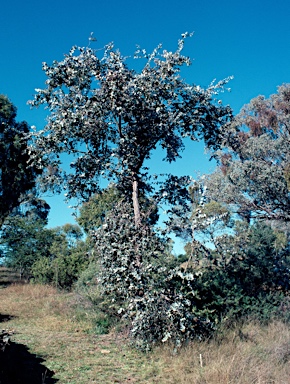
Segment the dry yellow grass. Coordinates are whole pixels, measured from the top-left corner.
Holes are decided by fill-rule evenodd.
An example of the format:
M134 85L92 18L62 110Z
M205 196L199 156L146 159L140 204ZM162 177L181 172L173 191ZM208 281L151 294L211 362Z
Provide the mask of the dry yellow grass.
M12 341L18 344L27 346L31 354L35 354L45 360L44 364L47 370L54 373L53 377L61 383L77 384L82 383L145 383L150 382L155 383L154 378L155 373L154 368L146 356L131 349L126 343L123 336L114 334L97 336L89 332L91 325L89 321L74 320L73 295L59 292L52 287L37 285L19 285L15 284L0 290L0 314L4 317L10 317L9 321L2 323L2 327L14 331ZM50 383L49 379L43 383Z
M188 383L201 384L248 384L252 383L263 384L277 383L278 384L290 384L290 333L289 326L280 322L274 322L266 327L251 323L235 330L228 331L227 336L222 340L212 340L208 342L193 342L176 356L172 355L171 350L163 348L159 352L163 367L161 383L177 383L184 384Z
M152 353L145 355L132 350L123 336L114 334L98 336L90 332L91 324L85 315L81 321L76 315L75 298L73 294L60 293L52 287L26 284L28 285L12 285L0 290L0 314L10 320L2 323L2 328L14 329L13 341L18 345L27 346L30 354L44 359L43 365L59 383L71 384L106 383L124 383L228 384L290 384L290 331L288 326L280 322L274 322L266 327L251 323L227 332L225 337L205 342L193 342L175 356L169 347L156 348ZM42 383L53 383L49 377L44 377Z

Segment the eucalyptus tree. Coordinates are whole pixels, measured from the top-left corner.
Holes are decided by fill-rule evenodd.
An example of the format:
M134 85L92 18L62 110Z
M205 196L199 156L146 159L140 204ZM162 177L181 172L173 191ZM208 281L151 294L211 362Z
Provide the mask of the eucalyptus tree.
M95 194L86 202L79 208L79 214L76 219L78 223L88 235L92 234L95 230L101 227L104 222L105 218L110 212L115 210L117 205L122 201L124 197L120 192L114 185L110 185L98 193ZM139 201L148 217L147 222L149 226L157 223L159 216L157 206L155 200L141 194L139 197ZM132 213L133 206L130 212Z
M249 222L253 219L268 220L275 222L286 223L290 221L290 154L289 150L290 142L290 83L278 87L278 92L267 99L263 96L259 96L250 101L224 130L223 148L216 155L220 165L217 171L208 177L205 183L207 187L207 194L214 200L220 201L230 205L232 209Z
M159 145L166 151L164 160L171 162L179 157L184 147L183 139L188 137L194 140L203 139L208 147L217 149L220 139L222 126L229 120L231 113L230 108L214 101L215 95L223 89L228 80L223 80L206 88L189 84L181 78L180 72L183 66L190 65L190 59L182 54L185 39L190 34L184 33L178 43L175 53L163 50L161 44L150 54L139 48L133 57L144 64L139 72L129 67L127 58L114 48L113 44L109 44L102 50L74 46L62 61L55 61L50 65L43 63L43 69L47 77L45 89L36 89L35 99L29 103L35 107L43 105L49 110L48 122L43 130L34 134L34 145L31 149L34 162L45 169L42 179L46 189L64 182L68 198L77 197L86 200L100 189L99 182L100 178L106 178L116 183L120 191L133 200L135 227L140 227L142 220L142 210L139 203L138 194L140 190L151 190L147 181L148 171L144 164ZM60 154L68 154L73 157L69 171L62 171Z
M47 221L47 217L49 210L49 206L45 203L40 201L37 207L33 205L27 209L22 207L12 214L8 216L5 220L1 230L0 246L2 251L3 262L9 267L19 271L20 278L24 275L27 277L31 276L31 268L33 264L37 259L49 256L49 250L53 236L52 230L45 228Z
M16 122L17 109L6 96L0 94L0 228L5 219L23 200L26 195L35 185L35 179L38 172L36 168L28 167L27 163L29 159L26 149L28 144L25 136L29 131L29 125L25 122Z

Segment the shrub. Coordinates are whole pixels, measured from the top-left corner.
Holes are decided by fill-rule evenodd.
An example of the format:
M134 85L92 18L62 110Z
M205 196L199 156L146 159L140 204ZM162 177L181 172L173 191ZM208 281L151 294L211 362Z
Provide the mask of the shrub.
M85 269L89 262L85 251L83 250L82 252L78 252L70 251L66 253L62 254L61 253L54 258L45 257L38 260L33 264L31 270L32 270L33 280L38 283L45 284L53 284L57 287L65 289L70 289L77 280L82 271Z
M33 281L42 284L49 284L54 281L54 270L52 269L51 260L47 257L43 257L34 262L34 263L31 268L31 272L33 276Z
M166 257L166 241L145 226L136 229L130 207L125 203L108 214L102 227L95 232L96 248L96 256L99 261L100 269L98 275L99 289L109 309L116 311L116 315L130 321L130 336L136 346L146 351L154 344L170 341L177 347L181 345L187 340L196 337L202 337L210 332L212 325L207 319L206 313L197 308L198 297L195 287L197 277L192 273L185 273L173 268L174 264L170 257Z
M246 245L241 246L238 237L226 236L220 243L219 251L212 251L204 267L201 267L201 274L197 282L196 288L202 298L202 305L204 309L209 309L210 319L218 324L220 321L250 316L265 322L269 321L274 316L282 301L289 289L290 273L290 266L289 251L287 247L279 250L275 247L276 234L269 226L260 223L248 228L248 239Z
M132 339L137 347L143 350L149 350L152 345L161 343L170 342L177 348L181 347L184 343L195 338L202 339L209 336L212 332L214 328L214 324L209 321L207 312L198 308L199 297L195 289L195 281L198 276L175 269L175 270L167 270L168 274L161 286L146 291L142 297L131 299L128 309L128 313L131 318L132 323L131 334Z

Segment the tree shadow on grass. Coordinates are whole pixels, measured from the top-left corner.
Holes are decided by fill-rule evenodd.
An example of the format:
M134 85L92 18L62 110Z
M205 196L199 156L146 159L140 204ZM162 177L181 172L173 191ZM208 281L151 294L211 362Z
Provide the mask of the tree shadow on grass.
M6 288L12 284L12 282L10 281L1 281L0 279L0 288Z
M5 322L6 322L15 318L15 316L13 316L6 314L1 314L0 312L0 323Z
M49 370L42 364L44 360L34 354L31 354L26 346L18 343L10 342L3 352L0 351L0 384L49 384L56 383L59 381L53 378L54 372Z
M12 283L5 281L0 281L0 288L5 288Z
M0 384L51 384L56 383L59 381L53 378L54 372L50 370L43 365L44 359L34 354L30 353L27 346L10 341L3 350L0 347ZM0 314L0 322L7 322L14 317L6 314Z

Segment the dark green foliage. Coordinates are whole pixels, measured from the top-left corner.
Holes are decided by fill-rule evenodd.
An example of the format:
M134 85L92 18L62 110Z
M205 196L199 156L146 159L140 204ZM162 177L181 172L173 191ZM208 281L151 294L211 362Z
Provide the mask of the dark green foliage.
M92 196L88 202L84 203L81 207L79 211L79 215L77 219L78 224L82 227L88 235L91 231L95 230L101 226L107 213L112 210L117 201L121 199L120 193L118 193L117 189L113 187L110 187L99 193Z
M34 281L43 284L52 284L59 288L70 289L77 280L82 271L85 269L88 263L88 258L85 251L85 247L72 250L65 252L63 248L58 255L51 255L48 257L40 258L32 264L31 272Z
M35 217L34 215L28 216L17 215L13 216L10 216L5 222L2 228L0 242L2 246L4 259L7 266L20 272L20 276L31 277L31 268L34 262L39 258L48 257L53 234L51 230L45 229L46 221Z
M89 248L88 244L80 239L82 235L80 228L75 225L67 224L62 227L58 227L51 230L53 236L52 236L48 254L47 257L38 258L31 267L31 273L35 282L53 284L59 288L70 289L77 280L83 270L86 269L89 263L89 259L88 252Z
M55 268L53 268L51 260L49 256L48 257L44 257L40 258L33 263L30 270L34 281L41 284L50 284L56 280L55 277Z
M210 318L214 321L219 322L225 317L239 317L251 314L256 316L259 320L269 319L289 289L290 269L290 254L288 248L278 250L275 246L277 235L272 229L264 224L260 223L248 228L246 246L244 240L238 241L238 233L235 238L231 236L225 236L220 250L211 252L211 260L208 260L206 266L201 268L201 274L197 282L197 289L202 300L202 306L211 312ZM225 252L221 255L220 251L229 248L236 240L235 249L231 249L231 257L224 257Z
M21 278L22 277L33 279L33 281L45 284L53 284L58 287L69 289L76 280L80 274L87 266L89 262L88 252L89 246L87 243L81 240L83 234L81 230L77 225L67 224L63 226L52 229L45 228L47 222L46 217L48 213L48 205L43 201L36 199L30 199L31 203L21 207L15 215L11 215L6 219L2 228L0 242L3 255L2 255L5 265L19 272Z
M249 245L247 251L247 262L244 269L250 271L250 276L245 277L246 273L242 276L247 286L247 292L254 294L263 287L264 292L276 291L278 289L285 293L289 291L290 285L289 279L290 275L289 266L290 268L290 257L289 248L280 249L276 247L277 235L269 226L257 223L254 227L250 234Z
M34 187L36 175L41 171L36 167L28 167L29 156L27 150L28 143L25 135L29 132L29 128L26 122L17 123L15 119L16 117L16 109L6 96L0 94L0 228L5 219L24 199L24 195Z

